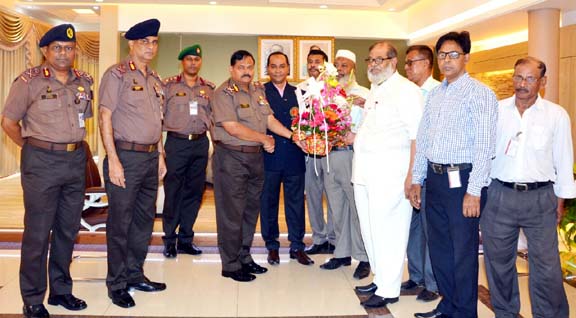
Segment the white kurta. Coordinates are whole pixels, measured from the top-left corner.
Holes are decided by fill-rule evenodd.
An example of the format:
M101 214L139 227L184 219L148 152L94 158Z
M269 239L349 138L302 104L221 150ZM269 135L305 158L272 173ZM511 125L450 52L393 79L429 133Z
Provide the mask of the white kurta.
M388 80L379 85L373 85L364 107L364 117L357 134L354 145L355 150L352 181L354 185L355 197L363 239L372 269L375 275L374 282L378 287L376 295L387 298L399 297L404 262L408 238L412 207L404 195L404 183L409 169L411 140L415 140L424 103L423 97L419 87L395 72Z

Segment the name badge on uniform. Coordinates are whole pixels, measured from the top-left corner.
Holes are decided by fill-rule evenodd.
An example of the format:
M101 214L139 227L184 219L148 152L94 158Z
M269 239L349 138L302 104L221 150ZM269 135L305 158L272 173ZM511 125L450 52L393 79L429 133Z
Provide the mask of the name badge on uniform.
M48 99L56 99L58 97L57 94L48 94L44 95L41 95L41 99L45 100Z
M514 158L517 154L520 143L520 139L519 138L522 133L523 132L518 132L515 136L510 139L506 147L505 151L505 155Z
M449 188L460 188L461 186L460 171L458 167L449 167L447 168L449 184Z
M133 86L132 89L134 91L143 91L143 87L141 86Z
M250 104L240 104L240 108L249 108L250 106Z
M85 126L84 113L78 113L79 127L80 128L85 128Z
M190 115L198 115L198 102L195 100L189 102L189 109Z

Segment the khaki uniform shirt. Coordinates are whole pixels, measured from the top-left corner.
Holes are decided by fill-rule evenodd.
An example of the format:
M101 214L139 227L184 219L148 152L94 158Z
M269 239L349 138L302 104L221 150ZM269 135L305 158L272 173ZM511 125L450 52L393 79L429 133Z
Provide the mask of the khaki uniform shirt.
M250 84L247 91L241 88L239 84L230 79L219 86L214 93L214 100L213 107L215 127L213 136L215 140L230 145L260 146L262 143L242 140L228 134L222 126L223 122L235 121L255 131L262 133L266 133L268 116L273 114L265 95L264 87L260 84Z
M75 69L71 69L67 83L63 84L55 78L55 72L48 65L44 64L24 71L13 83L6 101L3 115L12 120L22 121L22 138L31 137L42 140L57 143L70 143L82 141L85 135L85 119L92 117L92 94L91 87L93 83L92 77L86 73Z
M114 140L117 140L142 144L155 144L160 140L162 129L162 111L164 104L163 84L158 74L148 67L146 75L140 72L129 58L128 58L118 64L111 66L104 74L101 81L99 92L99 105L109 109L112 113L112 122L114 133Z
M199 77L193 87L188 86L182 74L169 78L165 82L166 106L164 109L164 130L176 132L182 134L201 134L209 130L213 125L211 104L215 86L214 84Z

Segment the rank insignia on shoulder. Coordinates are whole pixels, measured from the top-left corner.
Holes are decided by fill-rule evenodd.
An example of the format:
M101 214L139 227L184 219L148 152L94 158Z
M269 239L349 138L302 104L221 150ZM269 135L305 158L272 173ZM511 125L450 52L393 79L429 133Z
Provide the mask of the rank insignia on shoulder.
M245 108L249 108L250 106L250 104L240 104L240 108L245 109Z
M186 96L187 95L186 92L178 92L177 91L176 96L181 97L182 96Z
M20 76L15 79L15 81L19 78L23 80L26 83L30 80L38 76L41 72L40 70L41 68L37 66L37 67L30 68L23 72Z
M143 91L143 87L141 86L132 86L132 91Z
M211 89L215 89L216 85L213 83L200 77L200 81L201 85L204 85L210 87Z
M268 102L264 96L260 95L258 98L258 104L261 106L266 106L270 104Z
M204 90L200 90L199 93L199 97L203 98L204 99L209 99L209 97Z
M262 88L264 87L262 83L259 81L254 81L253 84L255 88Z
M224 90L227 94L231 96L235 93L239 91L238 85L237 87L234 83L232 86L229 86Z

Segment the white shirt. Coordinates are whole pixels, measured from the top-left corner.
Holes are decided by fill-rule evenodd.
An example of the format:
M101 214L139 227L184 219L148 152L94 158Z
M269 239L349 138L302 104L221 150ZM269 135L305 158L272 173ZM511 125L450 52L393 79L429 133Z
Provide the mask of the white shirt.
M352 103L350 111L351 121L352 119L351 126L351 130L353 133L357 133L360 124L362 119L363 112L363 108ZM366 99L369 93L368 89L360 85L355 81L348 85L345 89L347 96L353 95L358 96L364 99Z
M491 178L507 182L540 182L553 181L556 196L562 198L576 198L576 186L573 175L573 147L571 133L570 119L565 109L558 105L543 99L539 96L534 105L525 110L522 117L515 106L515 96L499 101L499 114L497 128L496 156L492 163Z
M405 177L408 169L411 141L416 139L419 124L422 114L424 99L418 86L396 72L389 79L379 85L373 84L364 106L364 117L355 139L354 148L353 182L359 184L367 184L371 180L377 180L384 175L397 172ZM390 163L390 166L386 166L386 162Z
M420 88L424 97L424 99L426 99L428 94L432 89L441 84L442 83L436 80L431 76L430 75Z

